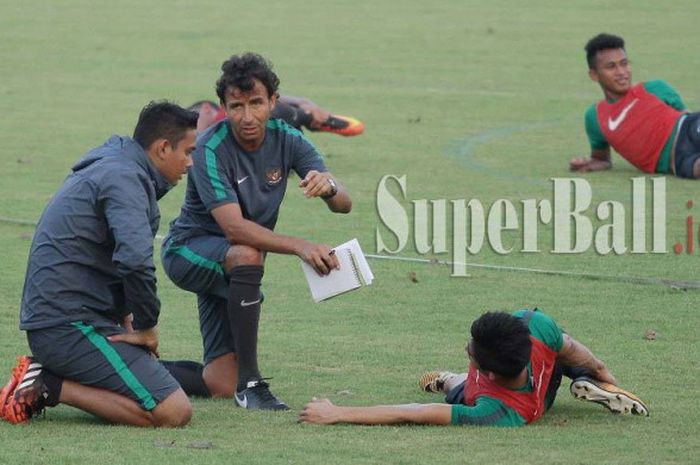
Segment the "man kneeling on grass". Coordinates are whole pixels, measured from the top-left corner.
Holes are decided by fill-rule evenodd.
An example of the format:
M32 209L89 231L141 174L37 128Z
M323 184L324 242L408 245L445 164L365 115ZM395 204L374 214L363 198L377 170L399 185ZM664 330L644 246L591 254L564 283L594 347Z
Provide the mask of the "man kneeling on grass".
M192 164L191 155L195 148L197 114L169 102L150 102L140 113L133 137L113 136L102 145L89 151L77 164L47 205L37 226L30 251L20 313L20 329L25 330L33 356L20 356L7 384L0 391L0 418L13 424L25 423L44 409L63 403L91 413L112 423L141 426L182 426L189 422L192 410L186 394L173 376L154 358L158 351L158 321L160 310L153 259L153 240L159 225L160 214L157 202L187 171Z
M470 361L468 373L428 372L419 380L420 388L430 393L446 393L446 404L418 404L359 407L343 407L332 404L328 399L318 400L314 398L300 414L299 421L303 423L332 424L338 423L377 424L409 423L442 425L455 424L501 426L520 426L537 421L552 405L563 374L572 379L570 391L577 398L599 403L615 413L629 413L648 416L648 410L639 398L617 387L617 382L602 361L595 357L589 349L562 331L550 317L535 309L535 311L521 310L511 314L500 312L488 312L474 321L471 327L471 339L465 348Z

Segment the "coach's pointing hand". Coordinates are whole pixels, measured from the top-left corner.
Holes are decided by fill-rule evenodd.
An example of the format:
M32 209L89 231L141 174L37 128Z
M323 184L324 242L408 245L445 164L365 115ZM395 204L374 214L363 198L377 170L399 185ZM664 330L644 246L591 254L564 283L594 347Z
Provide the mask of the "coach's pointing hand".
M304 179L299 182L299 187L303 189L304 195L308 198L329 195L332 189L329 180L333 179L329 172L319 172L315 170L311 170L307 174Z

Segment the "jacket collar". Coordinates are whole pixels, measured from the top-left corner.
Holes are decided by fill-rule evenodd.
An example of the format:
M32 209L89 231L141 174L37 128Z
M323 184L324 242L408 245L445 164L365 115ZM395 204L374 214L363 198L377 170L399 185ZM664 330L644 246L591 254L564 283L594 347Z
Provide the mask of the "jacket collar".
M168 182L162 174L155 166L150 159L146 151L135 141L130 138L125 138L125 152L127 156L146 170L152 182L155 189L157 199L161 198L174 186Z

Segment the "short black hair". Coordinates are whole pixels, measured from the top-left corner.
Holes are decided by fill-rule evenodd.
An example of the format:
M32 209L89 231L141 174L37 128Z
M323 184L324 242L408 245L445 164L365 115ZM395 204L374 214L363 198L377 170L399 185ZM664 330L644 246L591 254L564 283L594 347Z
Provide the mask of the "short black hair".
M228 88L237 88L245 92L250 91L254 85L254 79L259 80L265 87L270 98L276 93L280 82L278 77L272 70L272 64L267 60L258 54L248 52L242 55L233 55L221 65L222 74L216 83L216 92L221 102L225 103L225 94Z
M185 137L187 131L191 129L196 129L197 125L198 113L187 110L174 103L164 100L160 101L150 101L141 111L133 135L133 139L146 150L150 147L153 142L159 139L167 139L174 149L180 141Z
M595 69L597 53L604 50L617 49L625 49L625 44L624 39L615 35L604 33L600 33L588 41L585 47L587 61L589 69Z
M488 371L507 378L513 378L519 375L529 362L532 346L529 330L522 319L505 312L487 312L472 323L471 330L471 354L481 370Z

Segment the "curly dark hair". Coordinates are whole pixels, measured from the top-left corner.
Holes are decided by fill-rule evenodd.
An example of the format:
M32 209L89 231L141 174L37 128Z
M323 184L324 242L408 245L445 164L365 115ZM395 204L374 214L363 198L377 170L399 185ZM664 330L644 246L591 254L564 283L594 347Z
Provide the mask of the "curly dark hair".
M529 330L522 320L508 313L502 312L487 312L472 323L471 330L471 354L481 370L489 371L507 378L513 378L519 375L527 365L530 359L532 344Z
M184 138L188 130L192 130L196 129L198 117L197 113L183 108L176 104L165 100L159 101L150 101L141 111L133 134L133 138L143 149L148 149L155 140L162 139L167 139L174 149L178 143Z
M596 57L597 53L604 50L617 49L625 49L625 44L624 39L615 35L604 33L600 33L588 41L584 48L586 52L586 57L589 69L595 69L596 63Z
M254 79L259 80L265 87L268 93L268 97L272 97L277 91L280 82L278 77L272 70L272 64L260 55L255 53L248 52L242 55L233 55L221 65L222 74L216 84L216 92L221 102L225 102L225 94L228 88L237 88L245 92L250 91L254 85Z

